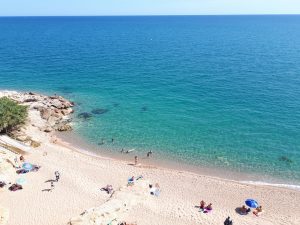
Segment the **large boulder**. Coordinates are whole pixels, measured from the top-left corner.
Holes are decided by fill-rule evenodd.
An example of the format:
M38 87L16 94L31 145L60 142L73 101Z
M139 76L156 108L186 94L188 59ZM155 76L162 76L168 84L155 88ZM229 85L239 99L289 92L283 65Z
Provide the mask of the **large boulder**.
M71 131L72 129L72 127L68 124L60 124L57 128L57 130L61 132L66 131Z
M54 130L49 126L44 126L46 127L42 127L41 130L47 133L51 132Z
M51 115L51 110L44 108L42 108L40 112L42 118L46 120L48 120Z
M52 106L58 109L62 109L65 108L65 107L59 99L54 99L51 103Z
M17 137L16 135L16 140L23 142L27 141L29 138L28 136L24 135L18 135Z
M30 146L34 148L36 148L40 146L42 144L40 142L33 140L31 140Z
M57 117L53 116L50 116L48 119L48 124L53 127L57 122L58 121Z

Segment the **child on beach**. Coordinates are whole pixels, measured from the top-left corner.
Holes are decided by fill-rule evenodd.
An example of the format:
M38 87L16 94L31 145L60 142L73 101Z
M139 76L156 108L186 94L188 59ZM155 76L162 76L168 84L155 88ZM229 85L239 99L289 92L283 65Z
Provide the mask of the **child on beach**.
M135 165L139 164L138 163L138 158L139 157L135 156Z

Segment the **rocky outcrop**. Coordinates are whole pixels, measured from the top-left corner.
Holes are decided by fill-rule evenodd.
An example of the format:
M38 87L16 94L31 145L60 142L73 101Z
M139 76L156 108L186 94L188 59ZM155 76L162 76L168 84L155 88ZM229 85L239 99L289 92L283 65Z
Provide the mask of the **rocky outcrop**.
M44 132L49 133L55 131L68 131L73 129L70 124L71 120L70 115L74 112L72 108L74 105L74 103L65 99L65 98L56 95L52 96L47 96L31 92L25 93L16 92L12 91L0 91L0 97L6 96L20 104L28 106L28 122L31 126L36 127L40 130ZM39 146L38 142L31 140L30 136L26 134L26 129L20 129L13 132L12 135L18 140L23 142L27 142L33 146Z

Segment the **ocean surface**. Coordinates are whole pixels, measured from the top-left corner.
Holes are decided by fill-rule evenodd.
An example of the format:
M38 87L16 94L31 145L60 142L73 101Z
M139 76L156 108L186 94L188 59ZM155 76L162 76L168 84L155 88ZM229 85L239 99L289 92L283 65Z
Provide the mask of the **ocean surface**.
M47 94L59 94L76 102L73 131L87 142L105 151L118 153L122 149L136 149L134 153L142 157L151 149L154 158L188 164L198 167L217 168L221 170L256 174L260 181L266 181L281 179L282 183L300 185L300 16L160 16L154 17L0 17L0 89L35 91ZM92 113L89 119L79 118L78 115L84 112Z

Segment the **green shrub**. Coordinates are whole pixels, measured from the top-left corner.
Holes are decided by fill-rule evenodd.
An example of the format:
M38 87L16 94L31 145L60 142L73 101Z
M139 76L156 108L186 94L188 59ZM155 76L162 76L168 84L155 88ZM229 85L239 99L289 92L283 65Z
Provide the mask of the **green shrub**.
M14 101L6 97L2 97L1 99L0 97L0 132L8 132L20 125L24 124L26 120L28 114L27 110L27 106L24 106L20 105Z

